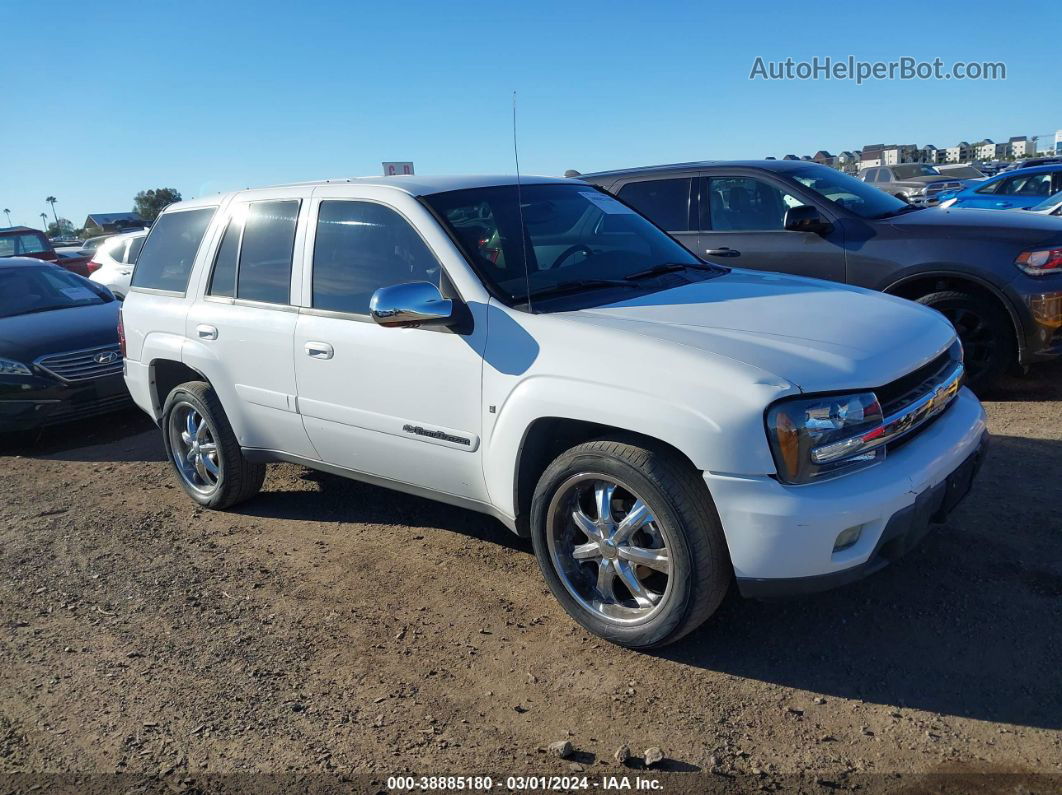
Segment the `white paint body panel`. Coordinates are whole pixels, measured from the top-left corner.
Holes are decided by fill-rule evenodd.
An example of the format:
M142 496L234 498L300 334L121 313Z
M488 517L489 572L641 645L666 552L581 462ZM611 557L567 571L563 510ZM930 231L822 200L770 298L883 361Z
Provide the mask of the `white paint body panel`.
M945 319L924 307L864 290L788 276L739 270L711 280L580 311L530 315L494 300L437 222L414 196L419 192L504 183L503 178L411 178L346 181L241 192L218 200L181 203L166 212L216 203L220 207L200 249L186 295L161 295L133 288L123 309L128 345L127 381L136 402L158 420L160 407L152 392L153 364L161 359L184 362L212 382L244 447L271 450L477 505L511 521L515 517L514 486L521 446L530 427L543 418L566 418L610 425L662 440L680 450L702 472L718 508L738 576L759 578L812 576L860 564L876 539L872 530L840 559L831 554L836 533L855 522L880 530L890 516L954 469L980 438L985 423L979 403L966 391L941 419L878 466L822 483L790 488L778 483L764 428L764 411L775 399L800 392L874 388L913 370L946 349L956 336ZM313 310L309 299L316 207L323 198L383 202L409 220L438 259L475 322L471 334L428 329L387 329L358 316ZM289 307L265 307L202 297L230 204L266 198L302 198ZM330 345L331 356L308 356L307 342ZM203 340L196 332L204 324L218 328L218 340Z

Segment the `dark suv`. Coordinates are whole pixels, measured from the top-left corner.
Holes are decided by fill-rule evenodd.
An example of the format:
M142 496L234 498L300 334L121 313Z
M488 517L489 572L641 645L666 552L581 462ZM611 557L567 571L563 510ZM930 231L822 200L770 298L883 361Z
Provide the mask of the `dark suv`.
M648 216L698 256L732 266L790 273L848 283L919 301L944 313L957 328L964 345L970 385L986 387L1015 363L1026 365L1062 355L1062 226L1056 218L983 210L918 208L832 168L804 161L740 161L687 163L580 175L581 179L605 189Z

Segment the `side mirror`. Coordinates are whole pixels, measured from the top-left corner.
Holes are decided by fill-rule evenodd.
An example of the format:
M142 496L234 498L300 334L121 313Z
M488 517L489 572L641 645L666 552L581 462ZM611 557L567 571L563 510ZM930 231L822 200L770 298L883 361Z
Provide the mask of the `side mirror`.
M817 208L807 205L800 205L788 209L785 214L784 221L784 230L820 234L824 234L833 229L832 224L824 219Z
M377 324L386 327L414 327L424 325L447 325L454 319L454 302L443 297L437 286L427 282L411 282L380 288L375 291L370 301L370 315Z

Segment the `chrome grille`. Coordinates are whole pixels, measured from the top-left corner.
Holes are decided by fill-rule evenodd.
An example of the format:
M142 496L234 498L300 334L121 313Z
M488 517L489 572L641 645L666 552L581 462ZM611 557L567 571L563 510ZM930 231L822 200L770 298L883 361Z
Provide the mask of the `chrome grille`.
M71 382L89 380L122 373L123 363L118 344L113 344L92 348L44 356L33 362L44 371L64 381Z
M945 191L959 190L963 187L963 183L955 181L951 181L947 182L931 183L927 188L927 193L939 193Z

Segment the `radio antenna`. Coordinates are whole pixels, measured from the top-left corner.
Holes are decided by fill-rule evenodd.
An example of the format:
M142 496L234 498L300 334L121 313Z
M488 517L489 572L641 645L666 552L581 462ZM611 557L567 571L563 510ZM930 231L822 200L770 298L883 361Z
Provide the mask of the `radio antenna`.
M526 239L527 239L522 201L522 192L517 139L517 93L514 89L512 102L513 147L516 170L516 181L522 252L525 275L525 287L527 298L528 311L532 312L530 283Z

